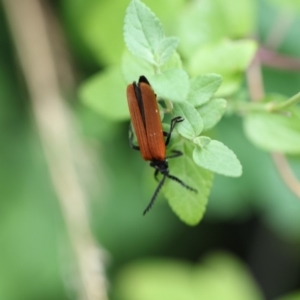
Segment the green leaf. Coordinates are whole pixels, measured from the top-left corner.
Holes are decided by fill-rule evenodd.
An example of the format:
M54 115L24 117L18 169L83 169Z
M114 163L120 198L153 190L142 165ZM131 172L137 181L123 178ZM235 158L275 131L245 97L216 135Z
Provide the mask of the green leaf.
M126 86L120 70L118 67L112 67L103 72L102 72L90 78L83 83L81 85L79 89L79 96L82 102L88 106L95 111L108 118L115 120L125 120L129 118L129 112L127 104L126 95Z
M242 172L242 168L241 164L235 154L235 153L222 143L215 140L211 140L208 144L207 137L200 137L194 138L194 143L197 145L193 152L193 158L196 164L204 168L213 172L221 174L227 176L236 177L241 176Z
M178 45L179 41L177 37L172 37L166 38L163 31L162 25L159 20L151 10L144 4L138 0L132 0L126 11L124 29L124 37L126 45L130 52L136 56L143 59L156 66L162 66L165 62L169 60Z
M226 110L227 102L225 99L217 98L211 100L207 103L197 108L197 109L201 116L203 120L204 126L204 131L208 130L214 127L221 119Z
M161 71L165 71L169 69L182 69L182 63L180 55L175 51L169 60L161 67Z
M174 105L173 112L174 116L180 116L184 118L183 122L177 124L176 128L180 134L184 137L188 139L192 139L196 137L202 132L203 128L203 121L200 115L196 109L190 104L186 102L181 102L183 103L174 103Z
M116 299L129 300L167 300L176 299L193 300L197 299L212 300L260 300L264 299L262 294L247 268L247 266L234 256L224 253L217 252L206 256L200 264L193 264L182 261L166 259L149 259L132 263L123 269L118 275L116 286L117 295Z
M220 75L211 73L213 74L207 74L190 79L190 90L189 92L187 101L188 101L195 106L198 106L203 104L207 102L212 96L220 86L222 82L222 78Z
M191 279L192 269L191 265L185 262L159 259L152 260L146 260L133 263L123 269L123 271L119 274L116 288L118 296L117 299L128 300L159 300L180 299L191 300L195 299L191 291Z
M153 12L144 4L138 0L134 0L130 2L126 12L124 23L124 37L126 45L130 52L136 56L141 58L153 64L156 64L155 54L162 41L164 38L164 34L162 26L160 22Z
M230 38L232 39L243 38L250 35L253 32L255 24L255 17L256 3L252 0L243 0L239 1L229 0L203 0L201 1L189 1L182 12L178 27L178 33L181 41L180 46L180 51L187 59L198 48L209 43L216 43L222 40Z
M236 72L242 72L247 68L253 57L257 48L257 44L253 41L249 40L241 40L237 41L223 41L217 44L213 45L208 45L199 49L191 58L189 62L189 69L192 75L196 76L203 73L208 73L213 71L219 74L233 74Z
M191 157L192 151L188 143L177 143L172 146L172 149L182 151L184 155L175 159L170 159L169 162L170 170L171 174L177 176L188 185L198 190L198 193L193 192L186 189L176 182L172 180L167 180L163 190L164 194L168 200L169 204L174 212L178 215L181 220L189 225L195 225L200 222L205 212L209 194L211 189L213 178L213 173L196 166Z
M188 93L189 87L189 82L187 73L181 69L172 69L170 70L166 70L161 73L149 78L151 84L156 94L166 100L176 101L181 102L185 101Z
M176 37L168 37L163 40L159 46L159 47L157 50L157 59L158 63L156 63L160 66L164 65L172 56L176 49L179 43L179 39Z
M124 77L127 84L134 82L132 81L137 81L140 76L143 75L150 79L150 78L154 77L155 71L152 65L148 62L143 59L139 58L135 56L127 50L124 50L122 58L122 72ZM169 69L182 69L182 63L179 54L176 52L174 52L171 58L161 67L161 71L165 71Z
M188 63L188 70L192 76L196 76L207 73L214 72L220 74L223 78L223 83L218 92L218 94L225 94L224 91L228 90L227 85L233 86L232 80L236 81L236 88L240 85L242 78L244 72L250 63L256 51L257 46L254 41L246 40L240 40L238 41L223 41L217 44L204 46L198 49L190 59Z
M194 274L196 284L194 293L199 296L195 299L224 300L263 300L264 298L255 281L252 277L246 265L241 261L232 255L220 252L215 252L215 253L208 255L199 266Z
M221 14L222 22L219 22L216 26L223 27L224 35L233 38L242 38L250 35L255 30L256 12L256 5L255 1L251 0L242 0L238 1L232 0L216 0L214 4L215 8L217 8Z
M152 65L146 61L140 58L135 57L135 56L128 51L124 51L122 58L122 72L126 82L128 84L132 83L133 81L137 81L141 75L143 75L147 77L145 78L149 78L154 75L154 70Z
M253 143L264 150L292 154L300 154L300 111L299 107L293 107L286 113L290 113L290 116L282 114L269 113L265 112L254 112L247 115L244 120L244 128L247 136Z
M194 144L198 145L201 148L207 147L207 145L209 145L211 141L212 141L210 137L204 136L200 136L202 137L198 137L193 140Z
M205 136L201 136L200 138L195 140L194 143L199 145L201 147L205 147L211 142L211 138Z
M60 1L62 10L64 23L67 27L68 33L71 37L72 41L72 46L76 46L76 54L79 50L84 61L96 59L100 66L107 65L114 63L119 63L123 51L125 47L122 31L124 24L124 15L130 1L126 0L109 1L81 0L75 2L70 0ZM184 0L163 1L144 0L143 2L151 8L159 18L165 29L169 32L178 16L181 11L184 4Z

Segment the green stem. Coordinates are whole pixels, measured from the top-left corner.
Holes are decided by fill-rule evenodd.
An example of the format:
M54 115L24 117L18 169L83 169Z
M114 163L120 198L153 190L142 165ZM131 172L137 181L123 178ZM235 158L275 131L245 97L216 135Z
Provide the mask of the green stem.
M171 101L165 100L166 107L168 112L171 112L173 110L173 106Z
M288 108L297 103L300 103L300 92L283 102L278 103L272 102L267 103L253 102L248 102L236 103L232 105L231 110L231 111L236 112L242 113L243 114L251 112L268 112L270 113L283 111Z
M243 114L251 112L263 112L267 110L266 108L266 104L265 103L247 102L241 102L239 103L235 103L228 109L230 110L231 108L231 111L241 113Z
M271 112L275 112L278 111L283 110L290 107L291 106L299 102L300 102L300 92L299 92L287 100L283 102L279 103L273 103L272 106L269 107L269 111Z

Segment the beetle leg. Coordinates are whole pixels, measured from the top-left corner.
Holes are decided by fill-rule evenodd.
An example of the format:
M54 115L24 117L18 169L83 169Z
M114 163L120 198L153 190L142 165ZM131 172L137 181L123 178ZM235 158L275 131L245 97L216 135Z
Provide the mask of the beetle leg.
M184 154L180 151L176 150L172 150L173 154L166 157L166 159L173 158L175 158L183 155Z
M166 147L169 143L171 136L172 132L174 129L177 123L179 123L185 120L183 119L185 118L180 117L182 116L178 116L174 118L171 121L170 132L166 134L167 138L165 142ZM165 133L164 134L165 136Z
M199 192L195 189L189 186L182 181L178 178L172 175L168 174L166 176L171 179L177 182L187 189L192 191L196 193L197 193Z
M135 150L138 150L139 152L140 148L140 147L136 145L133 144L133 138L134 136L133 131L130 123L129 128L129 143L131 148Z

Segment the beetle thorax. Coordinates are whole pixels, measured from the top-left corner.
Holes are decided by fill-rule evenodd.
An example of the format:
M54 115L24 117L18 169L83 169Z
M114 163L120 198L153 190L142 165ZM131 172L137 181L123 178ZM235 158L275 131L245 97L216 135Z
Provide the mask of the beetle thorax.
M150 164L150 166L154 168L163 174L167 174L169 173L169 169L167 160L166 159L164 160L152 160Z

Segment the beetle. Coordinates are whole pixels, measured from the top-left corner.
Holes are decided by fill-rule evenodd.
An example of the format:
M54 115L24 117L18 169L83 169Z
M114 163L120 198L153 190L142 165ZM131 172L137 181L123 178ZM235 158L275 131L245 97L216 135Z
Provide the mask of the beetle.
M197 193L197 190L189 186L179 179L169 173L169 168L167 159L178 157L184 154L181 151L173 150L171 155L166 156L166 147L170 143L171 134L177 124L185 120L182 117L178 116L171 120L170 130L168 133L163 131L158 107L155 94L149 82L145 76L140 76L138 83L134 82L127 86L127 99L131 120L138 143L138 145L134 145L133 140L134 136L132 127L129 128L129 141L130 147L141 152L142 157L146 161L150 161L150 166L155 169L154 177L158 181L158 175L160 172L163 176L156 189L148 205L142 214L145 215L150 210L158 194L166 179L169 178L175 181L187 189Z

